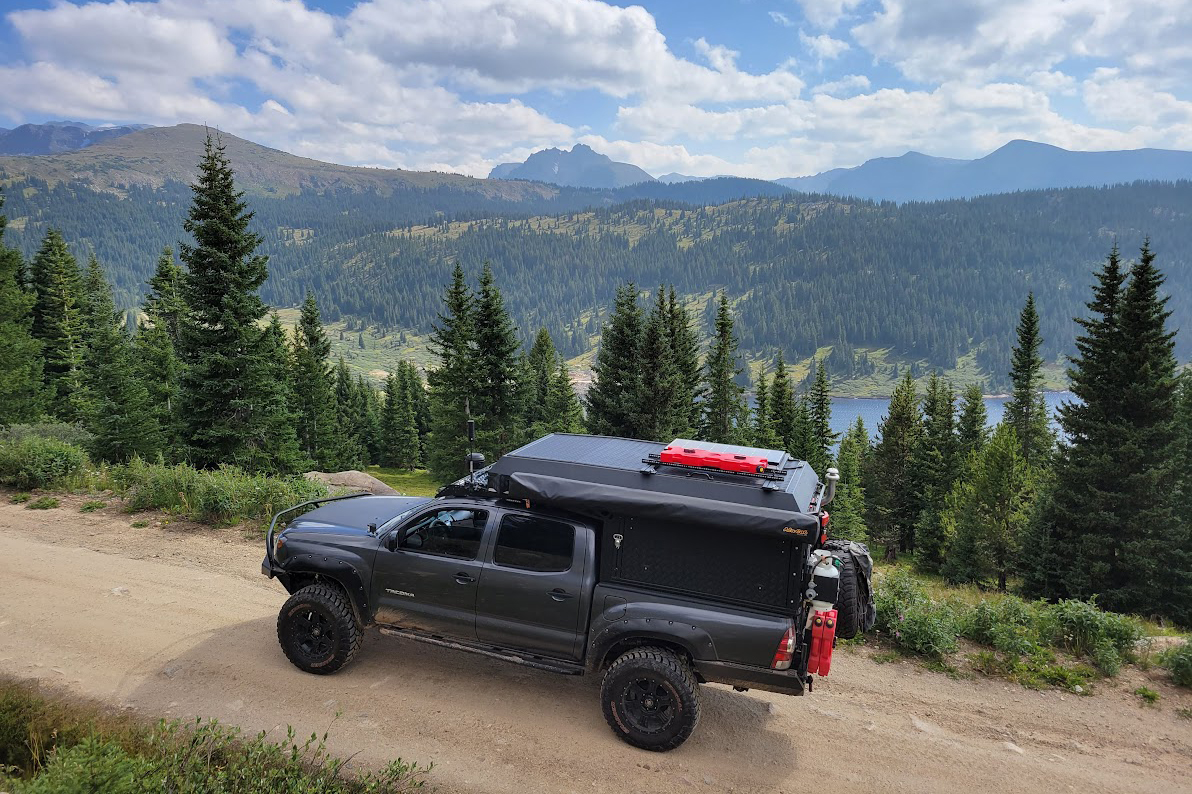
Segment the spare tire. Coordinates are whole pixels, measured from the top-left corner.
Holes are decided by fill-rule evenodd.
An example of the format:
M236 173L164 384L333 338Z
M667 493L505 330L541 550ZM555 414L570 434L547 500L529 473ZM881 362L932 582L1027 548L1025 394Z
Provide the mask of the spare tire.
M853 639L862 629L864 617L863 613L864 609L859 572L848 546L850 542L842 540L828 540L823 547L832 552L840 562L838 598L836 603L837 617L836 636L845 639Z

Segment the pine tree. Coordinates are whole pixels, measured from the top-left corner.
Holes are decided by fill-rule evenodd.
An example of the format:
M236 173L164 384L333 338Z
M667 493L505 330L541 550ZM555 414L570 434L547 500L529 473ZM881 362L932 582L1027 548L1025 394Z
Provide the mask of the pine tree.
M555 374L551 382L546 401L547 409L547 432L584 433L584 418L582 408L571 383L570 374L565 363L561 359Z
M299 451L294 426L294 416L292 408L294 398L290 380L291 352L278 314L273 312L261 338L266 388L262 389L257 437L248 439L247 454L243 459L243 465L250 470L276 474L285 474L308 469L311 462Z
M813 469L822 477L832 462L831 449L835 444L840 435L831 430L831 396L825 363L821 361L817 367L814 381L807 400L810 420L812 428L812 441L808 461Z
M173 250L167 246L163 250L157 262L155 273L148 281L148 289L144 302L144 311L154 326L160 327L168 334L172 347L176 348L179 341L179 330L182 316L185 312L186 306L183 296L185 273L175 260Z
M475 307L475 355L473 412L477 419L477 447L492 461L524 442L524 429L519 422L525 412L520 400L518 351L520 347L518 332L505 307L503 298L495 282L490 266L486 263L482 270Z
M152 460L162 451L163 438L146 386L137 375L133 364L131 344L125 333L122 313L115 310L110 289L97 262L92 255L87 278L88 335L82 388L75 395L86 394L75 402L85 412L84 424L93 435L89 450L96 460L123 463L135 456Z
M683 404L685 409L685 422L681 435L687 436L692 435L699 426L701 414L701 403L703 398L702 373L699 358L699 342L690 313L677 299L674 287L670 286L667 299L668 330L676 367L682 383Z
M869 527L876 540L884 544L886 561L894 562L899 551L914 551L913 534L919 511L919 478L914 466L922 429L922 420L915 392L915 384L908 369L895 388L886 416L878 427L879 438L873 453L873 487L868 500L870 515Z
M14 423L31 421L40 416L42 408L42 372L41 345L32 335L34 295L26 290L24 282L24 261L20 253L3 245L3 237L7 221L6 216L0 213L0 429ZM0 193L0 210L3 206L4 197Z
M915 531L915 562L919 569L930 572L937 571L942 563L947 540L942 520L946 500L952 490L957 473L957 441L954 431L955 418L954 393L952 385L932 372L923 404L924 428L918 449L916 467L921 477L921 512Z
M1174 347L1175 331L1167 329L1169 298L1161 295L1165 278L1154 263L1155 256L1146 241L1130 273L1130 279L1123 296L1120 318L1121 339L1127 344L1123 358L1126 386L1120 397L1124 408L1118 423L1116 466L1119 486L1121 526L1131 530L1120 534L1120 552L1110 570L1110 590L1103 594L1102 606L1115 611L1162 614L1182 622L1192 618L1192 528L1180 523L1178 513L1178 480L1183 473L1177 467L1182 449L1178 421L1178 381Z
M1177 483L1180 495L1179 508L1180 521L1188 532L1187 540L1190 548L1192 548L1192 370L1185 369L1181 377L1181 384L1179 406L1177 417L1180 444L1177 471L1182 472Z
M810 405L805 395L801 395L793 399L792 406L791 437L789 450L794 457L801 460L809 461L817 455L819 451Z
M1060 445L1054 467L1053 485L1043 496L1031 523L1031 544L1035 552L1025 560L1023 590L1028 596L1049 598L1088 597L1108 588L1108 574L1118 549L1116 538L1121 529L1116 483L1119 472L1114 462L1116 453L1115 423L1122 414L1120 391L1125 388L1124 343L1119 325L1125 275L1116 244L1096 277L1092 300L1086 304L1090 316L1075 319L1082 330L1075 343L1078 355L1069 359L1068 378L1076 400L1060 407L1060 423L1067 441Z
M753 446L764 449L777 449L783 445L775 430L771 415L770 394L770 386L766 375L763 371L758 377L756 385L755 405L752 442Z
M85 334L81 277L76 262L60 233L50 228L32 262L31 274L35 297L30 334L42 345L44 368L44 384L48 410L53 416L64 421L76 421L84 418L76 404L82 384L82 371L85 348Z
M407 361L401 361L398 365L397 372L399 381L410 400L414 415L418 434L420 451L419 456L420 465L424 465L426 461L427 439L430 429L430 411L427 391L421 375L416 365Z
M329 358L331 345L322 324L319 307L313 293L307 292L294 333L290 376L293 387L296 438L299 449L319 469L326 470L336 463L338 438L337 407Z
M468 472L465 457L469 447L466 429L469 401L473 386L475 349L474 322L474 297L466 283L462 267L458 263L453 270L452 280L443 297L444 308L438 315L430 340L431 351L438 358L439 366L428 372L431 429L428 441L428 466L433 477L441 482L457 479Z
M279 339L258 325L268 312L257 291L268 275L267 257L255 253L262 240L248 229L252 216L234 182L234 176L222 144L207 134L196 182L192 185L193 199L184 227L195 243L181 245L181 257L188 269L183 281L182 295L187 308L179 325L178 355L183 367L179 396L180 437L188 459L199 467L209 468L225 463L236 463L252 470L286 471L297 462L291 446L294 429L284 430L287 376L275 366Z
M783 354L779 351L775 361L773 378L768 393L768 401L769 423L781 449L793 454L796 444L796 404Z
M559 358L552 337L546 329L542 328L538 333L527 357L528 373L526 388L526 425L530 427L547 423L547 397L557 370Z
M981 582L995 578L999 591L1006 591L1008 578L1014 570L1029 512L1033 491L1031 470L1019 451L1021 447L1010 423L999 424L989 442L979 455L971 480L962 486L960 495L949 505L953 510L955 541L943 568L945 577L954 582Z
M980 383L972 383L965 389L956 426L956 458L958 465L964 465L973 453L979 452L988 438L987 413Z
M833 537L868 543L868 532L865 521L866 505L864 474L872 449L868 431L859 415L841 441L838 457L838 467L840 478L836 496L830 506L831 514L830 532Z
M748 432L748 417L743 388L735 380L743 371L737 360L737 340L734 333L734 323L727 297L722 291L719 301L715 324L715 332L705 365L706 398L704 405L702 436L705 440L717 443L737 443L746 440Z
M1022 448L1022 456L1027 466L1044 466L1051 455L1055 439L1049 424L1049 418L1042 390L1042 371L1043 360L1039 353L1042 343L1034 295L1030 293L1021 314L1017 329L1017 343L1013 349L1009 376L1012 386L1012 397L1006 406L1006 421L1011 425Z
M366 468L367 463L367 441L365 435L365 418L359 411L357 388L344 358L340 357L333 373L333 392L336 409L336 433L338 441L333 462L335 468L343 470Z
M641 391L641 377L640 358L642 343L643 320L635 285L631 282L618 287L613 310L604 328L593 368L593 381L586 395L588 428L596 435L642 437L641 424L637 413Z
M681 437L689 430L688 423L691 407L690 397L685 392L685 379L679 369L674 347L670 337L672 320L667 306L663 288L659 286L653 307L646 321L643 333L639 364L641 375L636 414L640 423L640 438L667 441Z

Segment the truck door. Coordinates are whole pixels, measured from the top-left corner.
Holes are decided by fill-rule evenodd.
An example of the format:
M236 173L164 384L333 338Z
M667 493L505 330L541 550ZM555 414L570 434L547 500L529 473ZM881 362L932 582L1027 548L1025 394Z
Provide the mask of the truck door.
M492 512L467 505L440 505L417 515L395 531L393 542L382 545L375 558L372 596L378 622L466 640L474 640L477 591L484 567L479 558L485 528Z
M524 513L510 511L502 514L483 579L480 584L477 606L477 635L481 641L561 659L580 659L583 645L579 636L584 628L580 623L586 616L589 596L586 591L587 567L592 564L590 548L591 531L568 522Z

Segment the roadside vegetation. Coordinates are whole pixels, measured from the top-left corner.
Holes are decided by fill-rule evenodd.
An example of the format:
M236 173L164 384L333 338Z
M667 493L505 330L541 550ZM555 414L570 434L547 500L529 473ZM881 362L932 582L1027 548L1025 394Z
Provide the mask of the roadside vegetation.
M0 789L17 794L60 794L64 792L103 792L107 794L143 794L166 791L178 794L325 794L397 794L424 789L430 768L398 759L375 773L356 774L347 770L345 761L329 754L326 748L327 733L299 740L290 729L282 741L272 741L263 733L250 736L214 721L147 723L93 704L45 691L32 684L0 679Z

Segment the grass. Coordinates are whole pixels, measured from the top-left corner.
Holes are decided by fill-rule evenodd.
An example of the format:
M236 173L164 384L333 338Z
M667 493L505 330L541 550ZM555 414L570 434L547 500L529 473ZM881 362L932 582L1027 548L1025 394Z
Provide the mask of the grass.
M115 713L96 704L51 693L35 685L0 678L0 789L32 794L95 791L111 794L143 794L150 791L170 791L179 794L263 794L282 791L294 794L400 794L425 788L429 767L397 759L378 772L358 775L347 772L345 761L329 754L326 748L327 733L298 741L291 728L282 742L267 741L264 732L251 737L213 721L146 723L126 714Z
M89 513L100 510L107 506L106 502L102 500L89 500L80 506L80 512Z
M44 510L58 508L60 503L58 498L47 496L43 496L35 500L30 501L25 505L25 509L40 510Z
M10 498L10 502L14 504L22 504L27 502L32 498L30 494L26 492L14 493Z
M384 468L377 466L370 466L366 472L375 477L404 495L433 497L442 486L432 478L427 470L420 469L411 471L392 468Z
M135 520L129 525L133 528L145 528L149 526L150 522L147 520Z
M1140 698L1144 705L1151 706L1155 706L1160 699L1160 693L1145 686L1140 686L1134 690L1134 694Z

